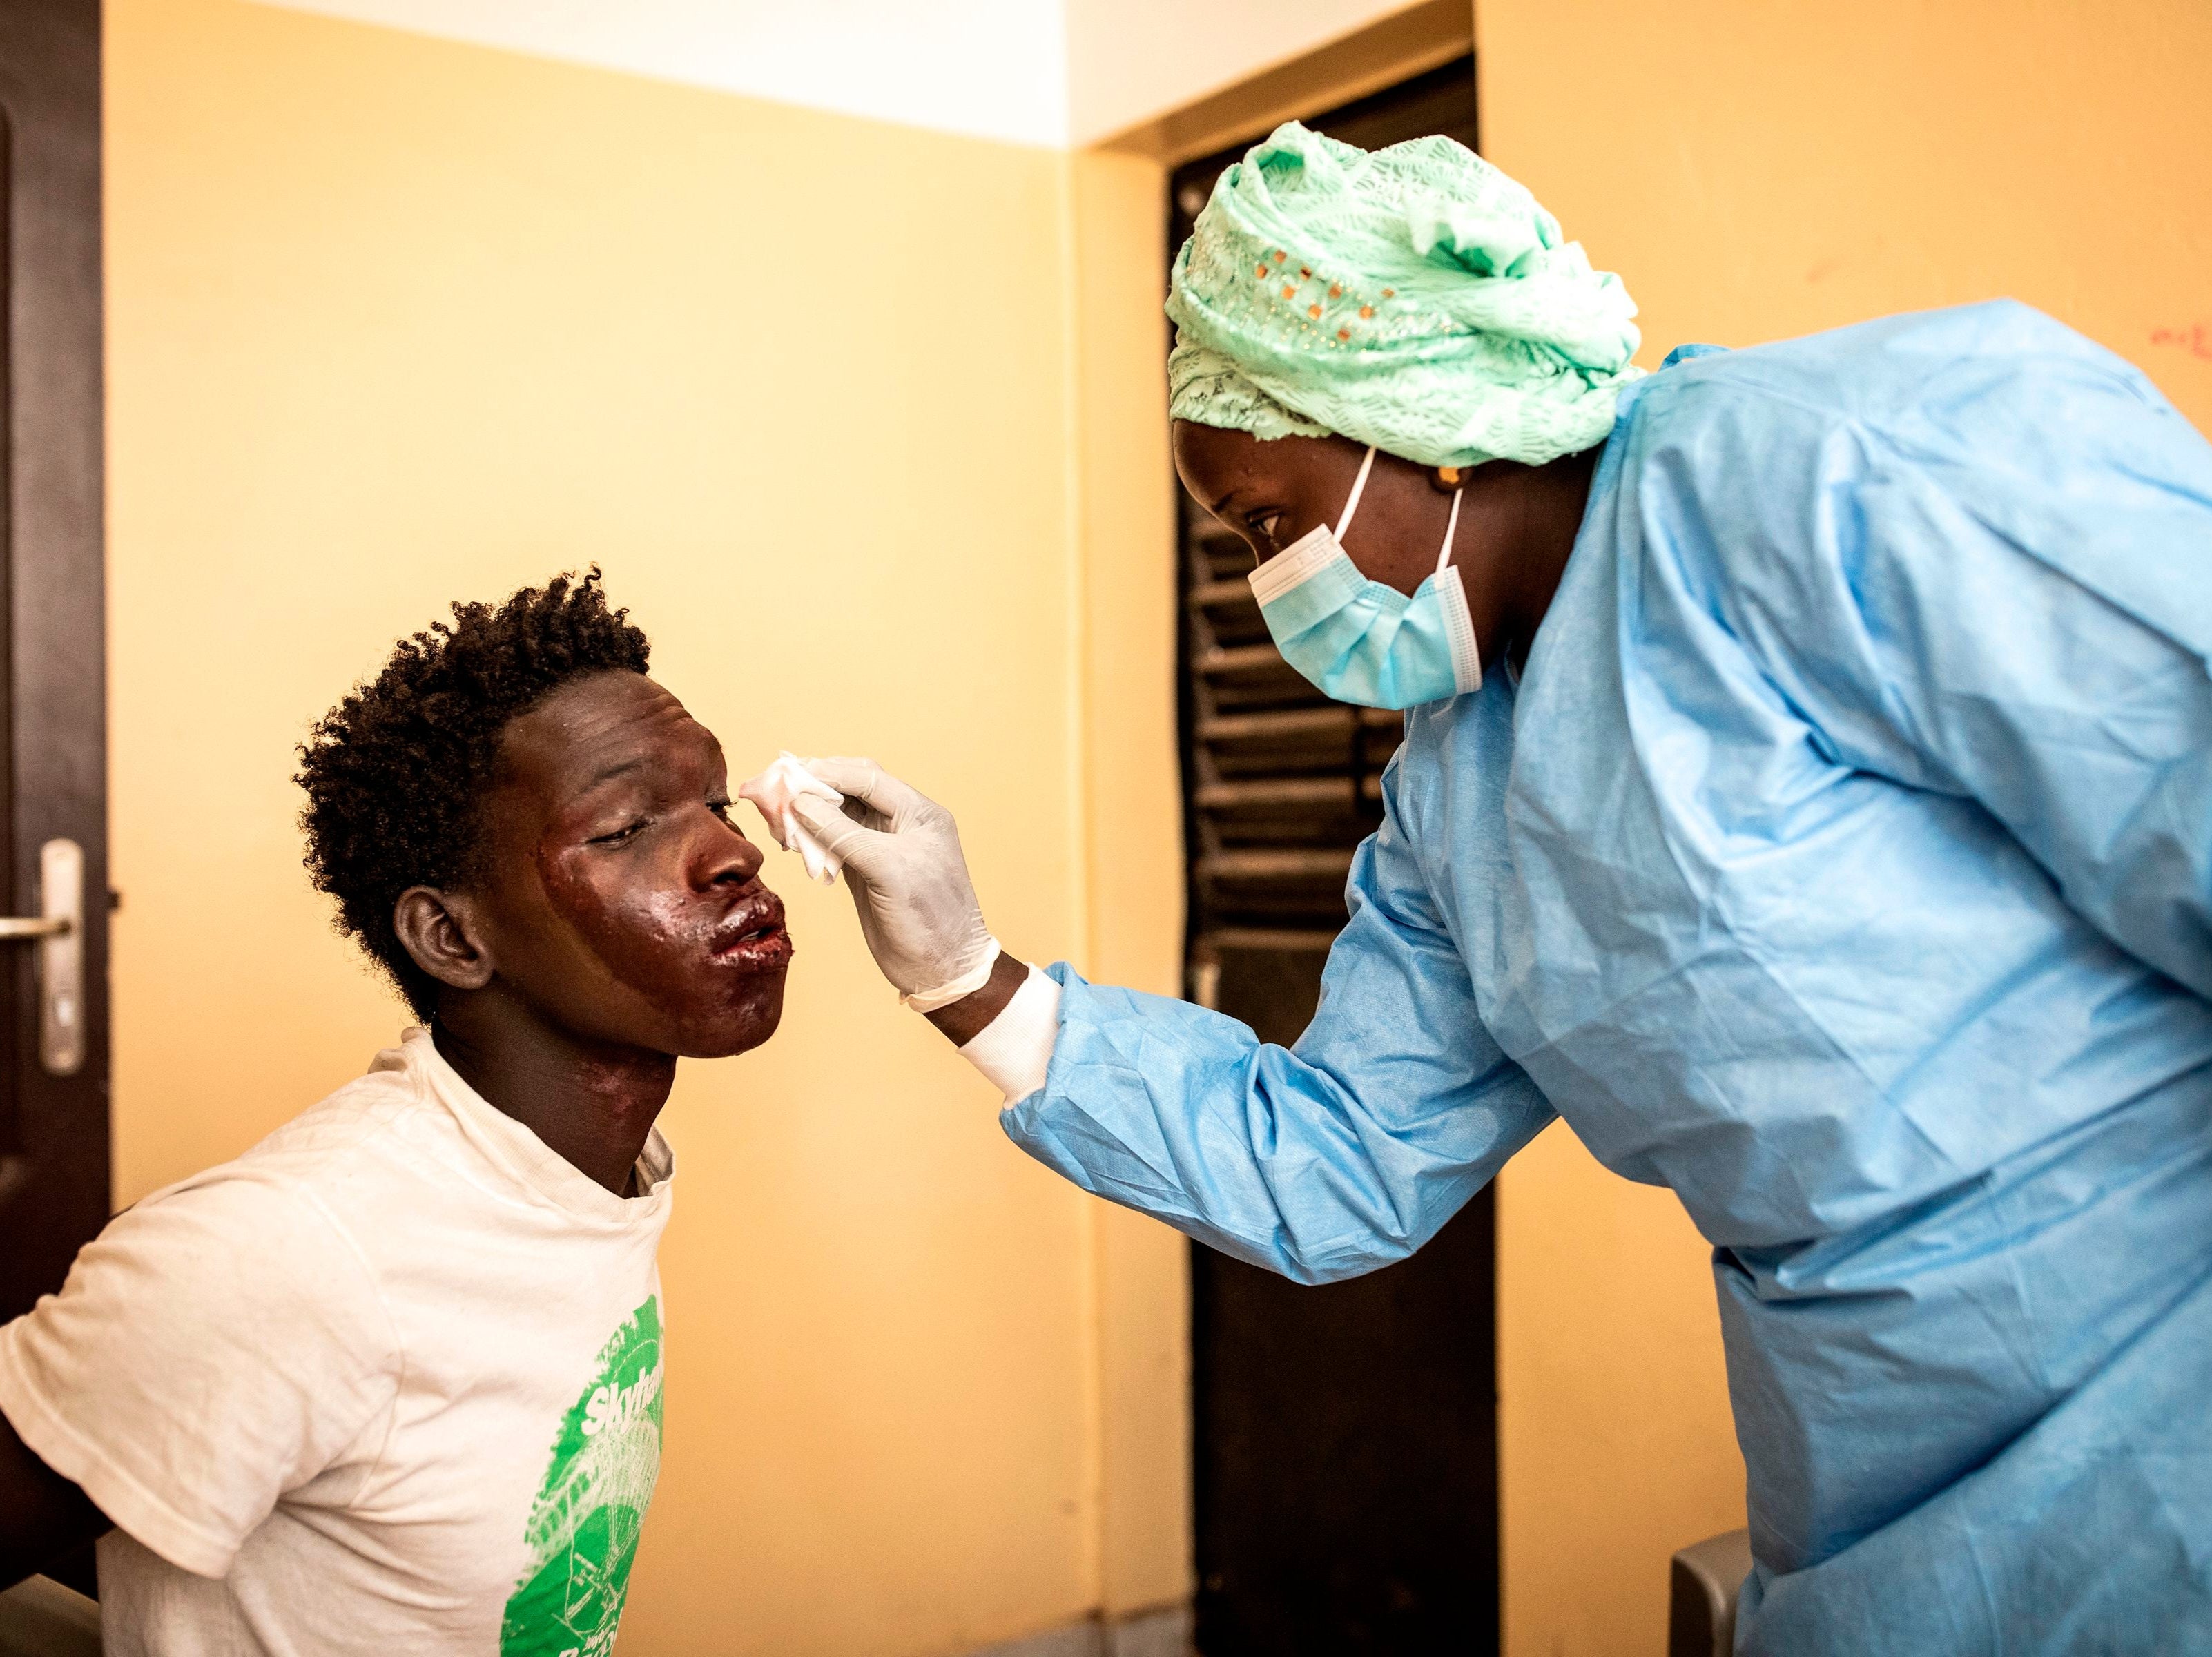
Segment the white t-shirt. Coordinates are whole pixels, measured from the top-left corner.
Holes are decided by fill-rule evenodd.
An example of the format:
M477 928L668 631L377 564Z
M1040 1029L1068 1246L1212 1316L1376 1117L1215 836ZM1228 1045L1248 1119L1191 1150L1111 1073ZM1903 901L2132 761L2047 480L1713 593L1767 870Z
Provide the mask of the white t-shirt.
M353 1082L234 1161L151 1196L113 1221L78 1257L62 1292L0 1330L0 1408L40 1459L81 1485L118 1527L99 1547L103 1628L109 1657L334 1657L340 1654L586 1657L611 1650L661 1450L661 1320L656 1248L671 1209L672 1158L656 1132L639 1159L635 1199L613 1196L469 1089L418 1029Z

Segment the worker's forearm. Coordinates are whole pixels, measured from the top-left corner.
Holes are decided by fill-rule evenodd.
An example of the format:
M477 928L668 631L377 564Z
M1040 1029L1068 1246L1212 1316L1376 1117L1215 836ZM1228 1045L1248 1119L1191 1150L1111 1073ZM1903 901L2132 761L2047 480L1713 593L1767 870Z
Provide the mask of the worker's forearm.
M985 985L961 999L924 1015L957 1047L964 1047L999 1017L1027 978L1030 970L1028 964L1002 950Z
M1061 991L1055 980L1002 951L986 985L962 1000L927 1015L1011 1104L1028 1097L1044 1086L1057 1041Z

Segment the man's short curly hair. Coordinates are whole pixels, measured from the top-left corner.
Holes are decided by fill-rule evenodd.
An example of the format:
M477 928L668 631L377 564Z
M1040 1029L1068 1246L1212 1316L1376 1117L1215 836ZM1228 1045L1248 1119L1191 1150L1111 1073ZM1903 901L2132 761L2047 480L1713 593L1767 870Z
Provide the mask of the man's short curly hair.
M307 839L306 865L317 888L337 900L337 929L355 938L392 980L418 1017L430 1017L439 985L409 956L393 930L395 902L410 886L465 889L482 872L482 800L494 781L504 726L564 684L603 671L646 672L650 646L643 632L607 604L596 565L582 576L560 575L541 588L520 590L498 606L457 602L453 618L401 641L376 679L358 688L315 725L300 750L298 781L308 797L300 821Z

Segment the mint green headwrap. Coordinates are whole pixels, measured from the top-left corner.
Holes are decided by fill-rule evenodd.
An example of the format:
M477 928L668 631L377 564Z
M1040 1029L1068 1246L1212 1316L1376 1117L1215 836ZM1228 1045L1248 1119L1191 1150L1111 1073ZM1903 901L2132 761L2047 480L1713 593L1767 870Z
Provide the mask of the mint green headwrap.
M1534 464L1596 446L1611 430L1617 389L1637 376L1635 307L1616 276L1598 272L1525 188L1453 140L1434 136L1366 153L1291 122L1225 171L1175 264L1167 311L1179 331L1170 363L1171 416L1270 438L1336 433L1424 465L1472 465L1498 457Z

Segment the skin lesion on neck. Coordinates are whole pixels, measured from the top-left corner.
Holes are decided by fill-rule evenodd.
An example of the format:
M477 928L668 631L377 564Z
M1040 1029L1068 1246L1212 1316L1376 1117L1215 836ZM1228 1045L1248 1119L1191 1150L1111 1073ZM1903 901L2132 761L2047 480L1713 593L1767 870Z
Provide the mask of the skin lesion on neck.
M584 1045L557 1029L533 1028L530 1017L484 1018L481 1004L440 1011L430 1029L440 1055L485 1102L527 1126L544 1144L597 1183L626 1199L638 1195L637 1162L673 1087L677 1056L645 1049Z

